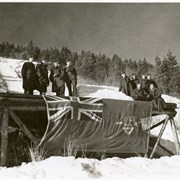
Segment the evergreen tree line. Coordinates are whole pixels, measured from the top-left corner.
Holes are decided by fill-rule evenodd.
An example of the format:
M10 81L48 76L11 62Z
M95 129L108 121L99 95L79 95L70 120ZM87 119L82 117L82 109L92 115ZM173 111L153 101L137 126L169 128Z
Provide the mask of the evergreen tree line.
M96 83L103 85L108 85L119 86L119 79L123 70L130 77L134 72L138 77L139 80L144 72L146 74L151 74L154 78L162 92L166 94L180 95L180 67L177 62L176 57L171 53L173 52L168 52L166 56L162 60L157 56L155 57L154 64L148 63L146 59L139 59L138 61L130 59L121 59L118 55L114 55L110 58L103 54L99 54L97 55L89 51L82 51L78 54L77 52L71 52L71 50L66 47L64 47L60 50L56 48L51 48L43 50L36 46L34 42L30 41L28 45L25 47L21 45L16 46L12 43L4 42L0 44L0 56L2 57L20 59L28 59L31 55L37 61L44 59L48 62L58 61L63 66L68 58L75 64L79 77L82 77L88 84L88 81L93 81Z

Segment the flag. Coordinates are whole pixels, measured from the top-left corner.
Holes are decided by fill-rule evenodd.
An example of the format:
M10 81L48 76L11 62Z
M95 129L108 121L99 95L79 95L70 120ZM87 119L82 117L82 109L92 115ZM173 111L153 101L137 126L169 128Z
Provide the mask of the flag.
M150 122L151 112L151 107L150 103L146 102L127 101L107 99L95 98L67 97L48 96L44 96L47 106L48 126L39 146L52 155L60 155L70 145L78 151L80 151L85 148L87 152L96 152L119 153L146 153L148 148L149 131L143 129L143 126ZM143 123L142 125L141 119L143 119Z

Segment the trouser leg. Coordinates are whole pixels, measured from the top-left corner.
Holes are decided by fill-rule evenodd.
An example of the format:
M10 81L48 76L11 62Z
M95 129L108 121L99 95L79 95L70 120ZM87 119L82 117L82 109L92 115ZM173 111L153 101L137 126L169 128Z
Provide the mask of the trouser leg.
M57 96L64 96L65 89L65 85L61 85L63 86L57 88L56 95Z
M72 96L72 91L71 82L70 81L66 81L66 85L68 89L69 95L70 96Z
M77 81L78 80L74 79L70 82L72 82L73 90L73 96L77 96Z

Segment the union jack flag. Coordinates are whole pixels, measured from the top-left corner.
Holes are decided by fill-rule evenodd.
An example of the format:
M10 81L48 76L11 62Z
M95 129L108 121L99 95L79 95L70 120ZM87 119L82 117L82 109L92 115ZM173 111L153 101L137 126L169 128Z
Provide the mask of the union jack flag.
M62 97L47 95L46 95L42 97L44 97L48 110L48 117L49 121L54 122L64 117L69 117L66 119L87 120L87 118L90 118L92 120L99 122L102 122L102 118L103 106L102 99L98 98L87 98L83 99L78 97Z

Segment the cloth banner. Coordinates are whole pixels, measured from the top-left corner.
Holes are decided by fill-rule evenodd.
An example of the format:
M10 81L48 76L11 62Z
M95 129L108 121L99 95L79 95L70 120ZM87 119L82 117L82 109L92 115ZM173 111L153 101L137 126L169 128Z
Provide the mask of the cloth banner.
M146 153L148 149L149 133L147 130L150 126L151 120L151 104L147 102L126 101L118 100L95 98L63 97L51 96L43 96L46 102L47 107L48 123L46 131L39 145L44 151L51 155L58 155L74 150L78 151L95 152L118 153Z

